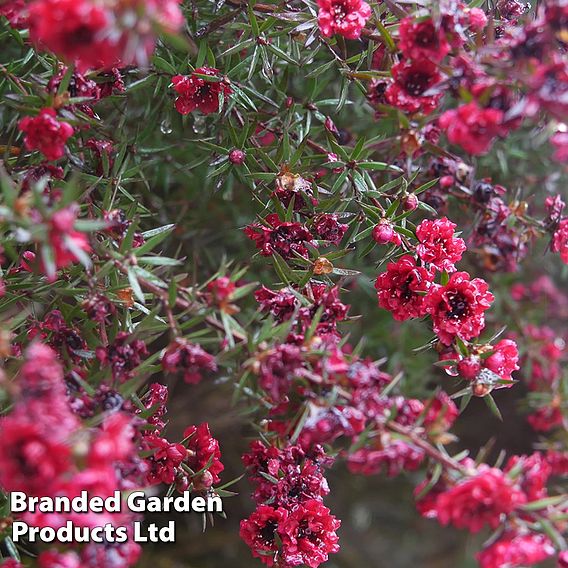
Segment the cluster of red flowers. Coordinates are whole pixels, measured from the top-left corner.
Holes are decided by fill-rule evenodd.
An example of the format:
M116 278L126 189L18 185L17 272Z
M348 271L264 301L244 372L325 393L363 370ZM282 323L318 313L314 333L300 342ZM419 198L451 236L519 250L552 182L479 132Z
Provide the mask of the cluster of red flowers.
M317 445L305 450L298 446L289 444L281 449L276 446L267 446L260 441L252 442L249 453L243 455L243 461L255 486L254 498L258 506L248 519L241 521L240 536L250 548L254 556L261 559L266 565L288 567L304 565L315 568L327 560L329 554L339 551L337 532L340 523L323 504L322 498L330 492L322 470L333 462L325 453L322 447Z
M465 48L470 34L482 35L486 29L488 19L483 11L460 2L453 2L440 6L441 14L416 20L408 16L401 21L398 32L398 46L402 59L391 67L392 80L374 80L369 89L369 100L379 106L390 105L406 113L429 115L440 106L443 97L446 92L463 100L456 108L446 111L432 124L445 132L450 142L460 146L469 154L475 155L487 153L496 138L505 137L511 130L519 127L524 117L532 117L541 109L562 120L562 94L566 89L566 63L558 57L558 45L562 43L558 30L562 28L564 2L557 0L547 4L535 21L524 24L514 10L502 9L503 26L499 28L500 36L495 46L499 51L492 64ZM520 96L514 91L520 86L512 82L507 76L528 69L532 70ZM561 131L551 140L557 149L556 156L561 161L565 154L566 138ZM376 59L380 67L385 58L381 57ZM449 56L449 65L442 65ZM522 5L516 2L508 2L512 5Z
M455 224L444 218L431 221L426 219L417 227L415 253L418 258L410 255L404 255L396 262L389 263L387 271L378 277L375 286L377 290L380 306L392 312L394 318L400 321L415 317L421 317L427 314L431 316L434 331L444 345L450 345L457 337L464 342L478 337L485 325L484 313L490 306L494 296L489 291L486 282L478 278L471 279L467 272L455 272L455 262L459 261L465 248L465 244L461 238L454 236ZM436 271L443 271L447 280L442 284L435 284L434 279Z
M317 255L318 247L322 245L330 245L339 246L348 228L347 224L341 223L337 214L319 213L313 211L313 206L317 205L317 201L311 196L312 192L310 182L299 175L284 170L279 173L276 182L276 189L272 195L281 202L284 207L288 207L293 202L295 213L300 213L309 220L307 224L289 220L282 221L277 213L270 213L262 222L249 225L245 229L245 234L254 241L262 256L280 255L283 259L294 262L299 257L308 258L311 253ZM321 274L325 273L329 265L329 273L334 268L320 259L320 265L316 270ZM309 207L304 196L311 197Z
M65 495L71 497L78 496L84 489L94 496L108 497L119 487L130 480L136 483L140 468L131 467L136 461L136 431L132 417L120 412L108 414L100 427L89 432L88 450L79 451L79 446L85 443L80 431L80 422L68 402L61 364L57 361L55 352L45 345L34 343L27 349L25 362L18 378L16 403L11 413L1 419L2 437L0 444L0 484L8 491L21 491L33 496ZM35 526L60 526L70 519L78 526L88 527L101 526L107 523L125 526L132 520L127 513L88 514L27 512L22 515L25 521ZM97 558L105 557L109 544L91 544L82 550L80 566L98 566ZM137 560L141 549L133 543L118 545L121 561L117 566L125 567L133 565ZM85 456L80 461L76 456Z
M531 511L538 510L538 505L548 499L547 484L552 476L564 474L556 467L554 454L545 455L535 453L530 456L512 456L503 469L491 468L485 465L475 466L474 462L468 459L456 464L452 474L445 475L434 483L427 479L417 489L417 507L423 516L436 519L443 525L451 525L476 533L486 526L494 529L505 525L507 517L531 521ZM512 528L503 532L483 549L477 556L481 568L492 568L532 566L554 555L556 550L547 534L517 526L512 522ZM424 488L430 488L425 495Z

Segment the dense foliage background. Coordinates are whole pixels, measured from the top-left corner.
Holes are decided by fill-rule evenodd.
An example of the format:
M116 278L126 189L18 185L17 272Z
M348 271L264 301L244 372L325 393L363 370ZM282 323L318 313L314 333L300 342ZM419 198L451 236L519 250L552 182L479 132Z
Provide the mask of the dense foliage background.
M2 297L0 301L0 352L4 360L0 400L7 422L0 422L0 487L27 490L31 475L47 485L53 478L26 452L25 427L13 421L39 422L56 396L70 414L67 431L83 432L84 450L71 437L75 473L96 467L120 471L92 491L150 486L160 495L180 484L198 494L221 487L226 513L202 534L199 515L179 516L177 545L144 546L139 566L250 566L255 561L239 536L239 523L255 509L247 477L224 489L246 471L241 459L253 438L280 446L321 443L337 462L326 475L331 491L324 503L340 521L340 552L331 556L328 566L469 567L492 533L487 525L475 536L419 516L412 491L428 474L433 489L446 475L445 457L459 472L466 453L502 470L511 455L549 456L533 468L551 490L533 494L534 508L497 512L496 540L513 533L540 535L524 561L485 560L484 568L532 565L546 558L554 565L565 546L566 405L565 360L568 226L564 230L561 197L566 198L566 149L568 4L560 0L530 7L518 2L371 2L368 15L360 2L179 2L108 1L120 34L119 55L81 27L75 7L106 4L93 1L36 0L0 3L0 141L2 153ZM404 252L415 255L421 221L448 217L468 249L438 270L438 285L446 286L454 268L486 281L495 299L478 331L439 343L426 315L402 322L377 304L376 278ZM332 434L318 437L306 425L312 403L343 412L348 371L335 381L317 367L341 363L344 355L349 363L379 361L383 374L370 398L387 386L390 405L356 431L341 417ZM288 430L275 432L267 418L278 419L278 401L259 366L281 344L304 345L302 356L317 377L306 378L286 360L272 373L291 382ZM171 471L155 453L160 444L196 440L185 429L205 422L221 447L222 479L208 478L220 457L213 450L193 447L199 467L175 465ZM484 380L456 371L458 360L487 353L505 336L518 342L520 370ZM382 449L399 439L419 453L409 432L431 448L414 463L398 448L361 473L347 466L348 456L384 434ZM118 559L105 550L57 562L44 557L42 566L128 566L136 562L137 552ZM360 26L328 34L320 14L338 5L364 16ZM260 287L294 289L287 320L254 297ZM9 539L11 519L5 507L3 555L33 566L40 547L16 549ZM72 127L72 137L23 120L53 108L55 121ZM470 104L479 106L464 132L450 133L461 119L447 113ZM278 228L270 214L296 226L264 247L258 235ZM96 451L96 443L108 430L115 441L126 435L128 450ZM447 391L462 412L437 409L436 428L422 427L434 400L453 407ZM418 61L420 76L397 80L395 67ZM153 382L168 385L167 417L159 394L146 393ZM435 39L416 26L401 34L402 22L433 23ZM318 303L307 283L322 282L331 297ZM420 416L403 420L410 399L422 403ZM54 355L25 350L40 342L52 347ZM404 93L385 98L393 76ZM337 238L316 228L323 215ZM62 367L39 381L43 364ZM46 448L55 435L46 421ZM117 412L126 422L107 426ZM499 119L483 113L489 109L501 112ZM301 225L311 236L293 234Z

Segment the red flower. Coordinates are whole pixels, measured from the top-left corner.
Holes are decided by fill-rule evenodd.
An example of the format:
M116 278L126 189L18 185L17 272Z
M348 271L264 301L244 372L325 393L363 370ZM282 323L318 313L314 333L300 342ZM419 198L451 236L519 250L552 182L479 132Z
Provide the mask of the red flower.
M439 127L446 131L449 141L460 146L469 154L478 155L487 153L495 138L507 134L507 128L503 125L504 111L494 108L481 108L478 103L473 101L456 109L447 111L439 118Z
M188 439L187 445L189 452L187 462L190 468L196 473L206 468L206 472L210 475L212 483L218 483L220 480L219 474L224 470L224 466L220 460L221 454L218 441L212 437L207 423L203 423L198 426L191 426L184 431L184 439Z
M217 365L214 357L205 351L200 345L194 344L182 338L177 338L171 343L163 353L161 361L163 369L167 372L174 373L182 375L185 382L189 384L198 384L203 378L202 372L208 372L213 373L217 371Z
M371 8L364 0L318 0L318 22L320 30L323 36L330 37L335 34L339 34L348 39L358 39L367 21L371 15Z
M568 66L564 60L558 60L549 65L543 66L537 69L533 81L533 91L527 111L531 115L537 113L541 108L545 110L562 123L568 113Z
M0 16L5 16L10 24L12 26L19 29L28 28L28 16L26 2L25 0L3 0L0 4Z
M519 369L518 361L519 359L519 355L517 345L512 339L502 339L493 348L493 354L491 355L483 361L483 365L503 379L510 380L513 372Z
M464 340L468 340L478 336L485 325L484 313L490 306L495 296L488 291L488 285L484 280L477 278L470 280L469 274L465 272L457 272L452 274L448 282L445 286L436 285L431 288L429 293L425 300L426 310L432 317L434 331L445 345L451 344L456 335Z
M339 551L338 538L335 532L341 524L318 499L310 499L293 509L285 520L281 524L279 532L282 539L282 557L288 566L299 566L304 564L312 568L316 568L322 563L327 561L329 553L335 553Z
M299 301L294 293L288 288L284 288L275 292L263 286L254 293L255 299L260 305L260 309L265 312L269 312L277 321L281 322L289 319L299 305Z
M340 223L336 214L320 214L314 220L314 229L315 233L320 239L328 241L335 245L339 245L344 235L348 228L348 225Z
M560 253L561 260L566 264L568 264L568 217L560 221L553 235L551 246L551 251L553 252Z
M423 267L417 266L415 258L406 254L395 263L389 263L386 272L378 276L375 285L378 295L379 305L393 314L394 319L401 321L411 318L422 317L425 313L424 296L433 281L433 275Z
M155 31L158 27L173 34L182 25L183 19L178 0L132 0L128 2L97 2L93 0L42 0L30 4L30 35L33 42L52 51L63 59L76 63L80 72L92 68L109 68L133 64L145 65L155 46Z
M504 470L506 473L511 472L518 476L519 482L524 493L526 494L528 501L536 501L547 497L547 482L552 473L552 467L540 453L537 452L529 456L512 456L508 461Z
M104 4L94 2L90 0L43 0L30 4L30 37L35 44L43 47L53 52L62 58L71 62L77 61L81 72L90 68L112 66L118 62L118 53L115 45L111 43L105 31L110 25L112 15L104 8Z
M40 421L42 416L33 417L27 416L28 412L25 408L23 413L14 413L0 421L0 429L2 433L0 440L0 485L6 491L23 491L30 495L48 495L58 478L69 470L71 466L71 451L68 445L63 442L58 434L53 432L48 426Z
M207 300L209 305L216 305L223 309L227 307L230 302L233 293L237 287L235 283L231 281L229 277L223 276L213 280L207 284Z
M532 533L526 534L519 534L512 532L508 532L503 535L496 541L475 556L481 568L517 568L531 566L538 564L555 554L555 549L550 540L545 535Z
M486 525L494 529L498 527L501 521L501 516L509 514L526 501L526 497L518 487L514 486L512 481L500 470L496 468L488 468L469 478L437 496L434 508L436 517L442 525L451 524L457 528L466 529L473 533L477 533Z
M305 365L301 348L295 345L284 343L267 352L262 354L259 363L259 385L268 395L275 402L281 402L285 396L289 393L294 379L299 378L306 375Z
M559 407L557 406L548 405L540 408L531 414L527 416L527 421L534 430L538 432L547 432L563 424L563 415Z
M38 150L42 152L48 160L56 160L62 157L65 152L65 146L67 139L73 135L74 131L73 127L68 123L56 120L56 111L51 108L43 108L37 117L25 117L19 123L19 129L25 134L24 141L26 148L31 151Z
M443 29L437 27L431 18L416 22L412 18L408 17L400 21L399 34L400 39L398 47L406 58L413 59L426 59L432 61L440 61L446 56L450 49Z
M147 410L154 408L152 415L146 418L147 422L152 425L156 426L157 429L162 429L165 425L163 419L167 411L166 405L169 395L168 386L158 383L151 384L147 393L143 396L141 400Z
M317 329L318 334L331 333L335 331L337 322L344 320L350 307L341 302L339 298L339 286L330 287L322 283L312 281L305 288L304 293L309 300L313 302L310 307L302 307L299 311L299 318L307 329L310 326L320 306L324 307Z
M255 224L250 225L245 228L245 232L246 236L255 241L256 247L260 250L260 254L264 256L271 256L275 251L285 258L294 258L294 252L306 258L309 252L305 244L309 243L315 246L312 234L302 224L295 222L281 222L277 214L270 214L266 219L267 225Z
M83 260L82 256L91 251L91 248L86 234L75 230L74 227L78 212L77 208L73 205L55 212L52 216L49 222L48 234L49 242L53 250L54 262L57 269L63 268L79 260ZM44 271L47 271L47 267L44 267Z
M111 367L114 380L123 382L132 378L132 371L141 364L142 358L149 355L144 341L139 339L135 339L127 332L119 332L116 336L114 342L106 347L98 347L95 354L102 364L107 365Z
M174 482L179 471L181 463L187 458L188 453L186 448L181 444L169 443L167 439L154 435L144 436L144 447L149 450L153 450L152 456L148 459L150 466L150 470L147 475L148 483L153 484L165 483L170 484Z
M463 252L467 249L465 243L460 237L454 237L454 230L456 225L444 217L440 219L422 221L416 230L416 235L419 242L416 248L417 255L425 262L429 264L436 269L442 271L452 272L456 270L455 263L461 260Z
M404 112L411 113L421 112L426 115L431 113L436 109L442 95L441 93L434 92L434 87L441 81L441 76L435 63L426 59L421 59L413 61L407 60L395 64L392 68L392 73L394 81L386 90L385 96L388 103Z
M1 568L24 568L24 565L12 558L8 558L8 559L2 561L0 565Z
M214 113L219 111L219 98L221 94L225 98L232 93L232 89L225 79L219 78L219 70L207 67L202 67L197 69L189 76L185 76L177 75L172 78L174 89L179 96L175 99L175 108L183 115L187 114L197 109L206 114ZM207 80L199 75L203 75L214 78L212 80Z
M56 550L50 550L41 553L38 559L39 568L81 568L81 562L79 556L74 552L61 553Z
M249 518L240 522L240 536L245 543L251 548L252 555L260 560L268 566L273 566L278 549L278 545L276 539L278 529L287 518L288 514L287 510L281 507L275 508L265 505L259 505Z

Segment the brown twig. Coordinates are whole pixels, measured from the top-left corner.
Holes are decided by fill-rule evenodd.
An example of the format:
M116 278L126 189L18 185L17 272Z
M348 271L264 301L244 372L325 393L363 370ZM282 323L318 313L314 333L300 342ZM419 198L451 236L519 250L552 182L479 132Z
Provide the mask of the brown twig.
M159 298L163 302L165 306L170 306L168 293L160 287L137 275L136 277L141 287ZM174 306L183 310L196 311L202 307L197 303L189 301L176 295ZM220 331L226 332L224 325L211 316L206 316L205 319L206 324ZM235 330L231 330L231 334L236 341L243 342L247 340L246 336ZM114 262L120 272L126 275L128 274L128 267L119 261Z

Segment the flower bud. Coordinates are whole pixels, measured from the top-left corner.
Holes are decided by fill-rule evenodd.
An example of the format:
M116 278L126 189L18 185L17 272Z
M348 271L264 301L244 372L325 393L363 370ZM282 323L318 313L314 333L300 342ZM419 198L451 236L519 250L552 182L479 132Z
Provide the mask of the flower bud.
M234 148L236 149L232 149L229 153L229 160L232 164L237 165L242 165L245 161L245 159L246 155L244 151Z
M376 225L372 232L372 238L379 244L383 245L389 243L393 238L394 234L394 230L391 223L387 220L383 220Z
M457 369L460 375L465 379L471 380L475 379L481 370L481 365L478 356L470 356L458 362Z
M412 211L416 209L418 207L419 201L415 194L409 194L403 199L402 206L405 211Z

